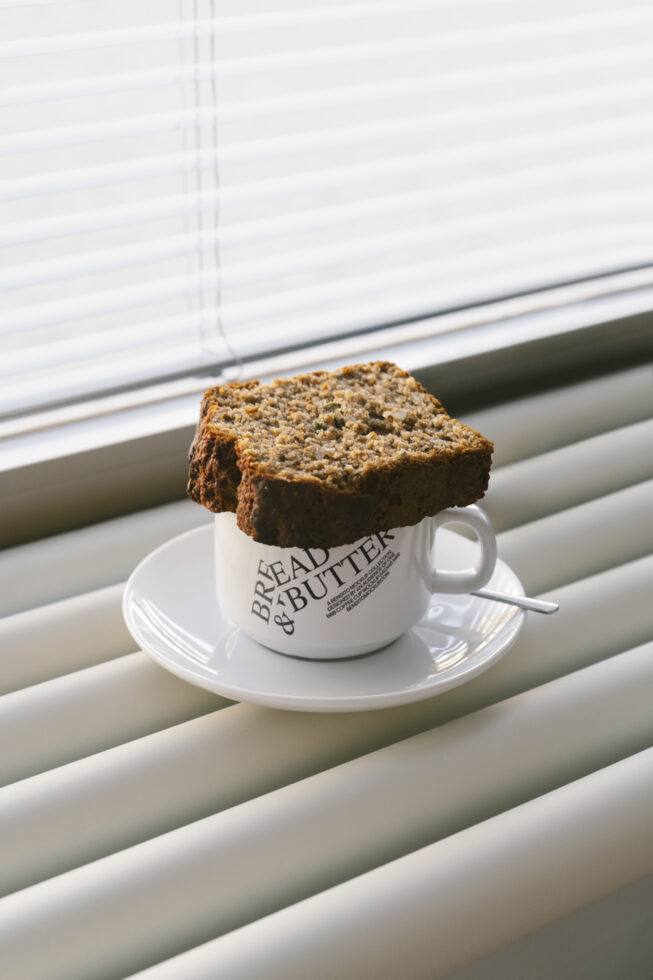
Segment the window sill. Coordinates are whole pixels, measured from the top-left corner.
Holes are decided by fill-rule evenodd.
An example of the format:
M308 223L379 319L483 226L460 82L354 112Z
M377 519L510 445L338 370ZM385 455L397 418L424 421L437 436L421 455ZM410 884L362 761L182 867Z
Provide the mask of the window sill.
M443 317L363 335L247 365L247 377L270 377L378 358L393 360L414 373L457 416L500 401L646 362L653 355L652 288L632 289L588 298L582 295L588 284L581 284L445 315L451 321L452 333L434 334ZM213 381L199 377L50 413L1 424L0 501L5 519L0 530L0 547L8 547L177 499L185 495L187 452L193 435L201 392Z

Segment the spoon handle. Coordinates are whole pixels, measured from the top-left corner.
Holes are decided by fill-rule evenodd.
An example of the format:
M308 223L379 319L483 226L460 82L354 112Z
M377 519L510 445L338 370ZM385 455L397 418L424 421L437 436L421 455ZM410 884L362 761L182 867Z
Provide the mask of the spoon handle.
M548 614L556 612L559 608L559 603L535 599L529 597L498 592L486 588L482 588L472 593L474 595L483 598L514 605L527 610Z

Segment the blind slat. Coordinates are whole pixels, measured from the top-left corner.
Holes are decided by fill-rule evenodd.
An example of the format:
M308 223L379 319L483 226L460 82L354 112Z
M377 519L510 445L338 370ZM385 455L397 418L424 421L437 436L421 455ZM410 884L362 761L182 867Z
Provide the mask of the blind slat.
M0 189L9 217L0 234L8 259L0 283L4 291L0 333L0 360L17 383L3 389L2 411L8 416L206 369L209 363L274 356L280 344L299 348L418 317L651 263L650 112L653 11L641 1L616 12L606 0L528 11L515 0L369 2L247 11L196 4L119 4L103 22L95 5L70 0L65 4L46 4L38 20L7 6L9 30L0 42L6 77L0 102L3 131ZM150 360L143 356L152 323L167 319L166 340ZM143 332L129 330L132 317L144 320Z
M192 980L208 980L217 961L224 980L243 980L260 970L274 980L308 972L317 980L326 980L353 967L360 975L409 974L417 980L431 980L435 962L443 977L479 957L651 873L653 848L653 748L641 753L330 890L249 925L170 962L133 975L133 980L173 980L180 973ZM611 861L602 860L606 839L610 841ZM615 825L623 832L613 834Z
M287 176L237 184L221 192L205 191L199 193L194 202L185 195L175 195L132 203L120 207L92 209L6 225L0 233L0 247L117 227L128 223L194 215L197 211L214 213L217 206L225 207L245 203L251 205L304 192L313 192L345 187L350 181L364 184L385 179L393 174L407 178L461 164L480 153L497 162L518 148L499 140L486 144L434 153L400 155L340 168L301 172ZM427 191L425 204L462 202L475 198L488 201L499 194L507 195L530 188L535 192L561 185L565 188L583 180L582 189L587 188L587 178L619 179L626 173L633 180L638 174L643 178L650 168L650 153L644 144L637 158L620 150L610 150L597 159L594 154L580 153L563 164L543 165L538 161L526 167L507 184L504 175L474 176ZM533 152L544 145L541 138L532 146L526 140L521 146L526 152ZM585 150L585 132L581 129L571 141L578 139L578 150ZM237 226L225 233L238 236ZM594 134L599 135L600 129L594 128ZM613 190L623 189L621 184Z
M576 89L566 95L563 110L558 95L531 96L488 105L459 106L454 110L420 115L416 114L375 122L322 130L310 130L274 138L253 139L241 144L225 144L220 147L221 165L268 159L287 154L310 152L379 140L389 140L404 136L417 136L443 129L485 125L523 119L531 123L549 115L559 118L561 112L570 112L575 109L592 110L599 106L605 111L610 107L619 116L629 111L634 100L645 102L653 90L653 85L640 80L634 82L603 84ZM173 112L162 112L103 122L25 131L5 136L0 147L0 153L9 154L114 139L119 139L164 131L215 125L217 116L213 106ZM649 115L643 118L640 124L645 125Z
M650 872L641 855L653 853L651 780L642 760L650 757L653 620L650 587L653 571L649 534L651 485L647 483L651 369L644 367L514 401L466 419L496 441L496 466L488 502L498 515L499 551L532 587L546 587L561 609L554 617L529 616L514 647L488 672L441 696L397 709L340 716L271 711L244 705L189 707L184 697L205 694L162 672L143 654L127 654L0 698L0 724L24 777L0 789L0 833L9 855L0 868L0 888L15 891L0 899L0 926L5 970L46 980L122 976L152 966L142 977L211 976L218 961L226 974L252 976L264 958L266 975L378 974L379 913L394 931L381 955L386 972L396 949L412 977L458 968L501 942L505 944ZM0 625L0 640L43 665L49 624L54 630L55 661L76 625L80 659L85 635L101 649L106 638L93 632L110 623L121 589L109 586L105 595L74 595L104 574L118 582L144 554L204 511L179 503L0 554L0 574L26 608L59 587L69 600L17 614ZM599 473L607 448L616 473ZM436 948L427 946L446 909ZM479 917L469 947L469 912Z
M186 338L191 329L199 333L204 329L213 328L218 319L218 312L215 308L198 312L136 323L124 328L99 332L88 338L83 353L79 349L79 339L75 336L25 351L9 352L3 360L0 376L9 377L13 374L33 375L37 372L50 370L55 366L64 369L73 363L72 371L76 370L80 362L90 362L95 358L105 358L110 355L153 344L163 345L170 341L182 341L187 353L190 346Z
M133 652L136 646L125 626L121 611L122 585L118 584L84 594L76 595L36 609L0 619L0 696L4 694Z
M650 418L651 396L650 391L651 377L650 366L644 365L624 372L618 372L557 389L536 394L470 414L465 422L483 433L494 442L494 466L500 466L536 457L540 454L607 432L614 432L618 427ZM549 424L542 427L541 420L547 418Z
M313 716L309 726L299 713L264 712L247 705L236 705L181 723L5 787L0 793L0 827L8 854L0 869L0 893L14 890L174 828L222 810L422 730L438 720L433 700L394 709L337 716L329 713ZM220 770L220 780L206 780L206 771ZM94 813L92 824L83 814Z
M6 787L0 794L0 829L8 851L0 873L0 892L12 891L192 821L219 811L428 728L442 720L439 698L396 709L340 715L314 715L308 720L302 714L264 712L242 705L207 715L68 764L50 772ZM636 672L645 691L652 681L646 655L650 644L606 661L591 677L611 687L614 678L616 697L629 688ZM629 718L630 732L640 732L645 725L636 711ZM220 768L220 781L206 781L206 769ZM572 675L577 695L588 692L578 675ZM574 643L583 646L578 635L567 649L573 667ZM550 689L548 702L551 707L559 696ZM264 751L252 751L252 745L265 746ZM591 728L584 733L592 742L594 737ZM87 813L94 812L93 824L88 822ZM594 704L594 717L598 719L599 705ZM459 699L457 717L464 713ZM580 675L590 678L587 667Z
M403 238L397 234L370 238L366 244L370 256L407 255L404 264L398 264L390 282L387 270L351 278L342 277L329 287L313 286L284 290L282 285L292 273L282 258L219 272L206 272L199 283L193 275L180 275L146 281L142 284L81 295L72 300L60 300L17 309L0 316L0 335L23 333L54 325L157 304L178 298L190 299L206 294L213 297L219 284L232 286L273 281L277 287L263 298L223 307L222 317L229 324L237 324L240 317L254 321L253 313L267 310L269 317L316 306L324 296L362 297L383 287L387 290L403 280L415 285L430 281L426 301L414 294L406 313L427 315L430 310L461 304L465 283L471 272L477 273L473 293L469 294L476 302L517 292L517 283L527 268L534 278L527 281L530 288L542 287L561 279L565 272L571 279L583 277L591 267L585 250L595 239L597 228L570 233L567 240L574 240L576 253L563 264L557 252L559 233L546 235L514 245L469 249L464 262L459 254L439 259L437 280L433 275L432 262L410 262L410 252L428 240L429 229L415 231ZM635 243L645 232L625 226L622 231L623 245L612 242L592 259L601 272L634 265L641 254ZM297 253L295 271L310 272L321 269L347 267L347 252L357 253L355 241L346 246ZM328 337L333 315L327 312L327 324L321 324L324 314L303 318L297 331L304 340ZM267 330L256 336L254 323L238 345L243 352L277 346ZM296 333L290 321L285 322L286 339ZM528 259L534 255L540 259L536 273ZM371 306L365 316L369 322ZM398 318L390 313L390 322Z
M215 168L216 160L215 149L200 149L190 152L161 154L157 156L131 159L126 163L121 161L109 164L98 164L91 167L59 171L0 181L0 199L8 200L37 195L100 187L123 181L132 181L164 176L195 173ZM606 123L576 120L573 126L563 126L557 117L552 128L539 127L537 132L521 134L517 137L505 137L500 140L466 141L463 146L443 146L439 155L433 157L431 163L440 169L474 159L497 160L509 159L515 152L525 155L550 147L553 139L564 140L569 151L574 147L585 148L594 140L606 142ZM611 119L610 136L640 134L650 116L630 112ZM332 180L340 176L345 180L347 175L339 168L329 168L329 172L316 171L314 179L330 175ZM242 189L236 184L229 192L227 198L242 196ZM422 192L428 199L429 191L426 187ZM297 178L302 177L304 172L299 172Z
M475 85L482 81L485 86L516 79L551 79L563 72L575 74L594 69L626 68L649 63L651 56L651 45L632 42L617 49L613 46L603 49L574 52L573 56L563 56L545 59L534 59L527 64L506 62L485 67L450 71L445 82L441 76L406 78L398 77L389 82L380 82L316 91L286 93L283 97L243 100L233 105L215 107L216 117L222 121L309 109L347 105L409 95L415 96ZM191 67L178 66L129 72L116 72L112 74L87 78L83 84L70 80L8 87L0 93L0 107L75 98L170 85L212 81L216 68L212 62L199 62Z
M4 741L17 747L4 761L0 778L3 783L8 783L152 731L214 709L223 700L200 689L178 683L139 652L4 696L0 702L0 724ZM584 631L580 654L587 656L588 644L595 630L601 629L601 644L622 642L626 635L640 643L644 623L651 629L653 624L646 602L647 574L653 561L650 557L619 566L616 570L568 586L564 596L553 596L569 609L566 616L557 615L555 626L544 631L539 627L539 637L549 644L558 639L567 659L574 640L567 626L575 592L596 603L603 589L625 581L631 594L617 586L622 601L621 616L616 618L609 610L615 607L610 602L604 618L595 613L592 628ZM518 652L528 650L528 659L516 669L510 654L488 674L462 688L464 700L478 696L484 704L482 691L495 689L497 698L514 693L514 684L519 691L536 653L537 625L523 632L530 642L518 641ZM539 683L555 675L556 658L544 659L545 669L539 664ZM634 610L626 629L621 626L629 606ZM601 655L594 644L589 648L590 662ZM520 543L525 553L531 553L527 536ZM498 545L502 554L506 551L501 535ZM566 658L563 673L571 668ZM638 576L638 584L633 588L633 576ZM115 704L120 704L120 714L116 715Z
M217 308L207 307L199 313L135 323L125 328L94 334L80 353L76 336L39 350L29 362L21 355L6 357L6 371L22 359L27 372L18 384L6 380L3 390L6 405L22 406L30 403L32 385L38 391L48 379L47 364L63 364L56 377L61 389L50 378L50 390L56 394L92 392L98 378L103 382L111 377L117 363L123 381L149 369L153 376L167 365L173 373L186 363L191 371L214 369L217 362L231 362L231 351L215 330L222 314ZM640 290L625 306L623 296L616 299L618 316L638 314L647 308L647 288L652 284L651 272L645 268L600 281L575 284L548 290L546 296L521 296L480 306L473 311L465 310L386 329L378 337L378 347L392 357L396 345L444 334L493 321L501 321L559 307L561 303L577 304L587 300L596 300L623 290ZM375 296L374 302L366 298L360 306L360 324L369 326L395 312L387 278L376 277L364 283ZM333 344L323 344L317 354L326 359L341 357L360 360L369 354L364 336L338 341L337 351ZM314 363L316 352L306 349L291 356L286 354L278 369L273 363L251 366L255 373L269 373L274 370L299 371ZM294 332L293 320L268 298L261 306L266 325L283 313L283 323L288 336ZM412 288L418 314L431 304L453 298L454 294L426 294ZM183 339L186 328L195 330L208 346L204 352ZM498 282L478 279L479 296L485 301L482 290L496 288ZM506 342L512 342L510 322L503 325ZM401 270L396 268L392 282L403 281ZM30 424L24 419L19 431L29 431ZM565 315L565 324L574 320L574 313ZM303 292L293 297L301 307ZM237 310L230 310L231 321L236 322ZM502 280L498 285L512 286L511 280ZM543 267L542 273L553 273L549 267ZM65 367L69 358L74 362L72 367ZM194 391L202 387L196 380ZM309 328L304 316L304 329Z
M623 489L504 532L500 536L500 552L517 573L527 591L540 592L653 553L653 479ZM538 563L532 563L532 554L538 554Z
M597 32L647 24L653 22L653 12L646 5L621 8L617 11L603 10L568 15L549 21L541 19L461 31L451 30L423 36L334 47L323 45L316 49L237 58L216 67L218 74L238 74L323 63L331 64L370 58L381 58L399 53L410 55L422 51L448 50L497 43L513 43L534 37L554 36L588 32L588 28ZM209 36L218 31L243 30L243 20L225 16L215 20L199 19L192 23L179 22L111 30L7 41L0 43L0 59L55 54L98 48ZM350 6L283 12L282 16L304 23L324 19L346 20L349 14L356 17L369 16L369 6L364 3ZM433 4L427 0L408 0L407 4L386 0L378 5L380 15L419 8L433 10ZM265 27L265 16L257 15L247 19L248 27ZM285 30L290 24L280 22L278 26ZM445 6L453 5L451 0L444 0Z
M143 511L99 524L0 552L0 574L4 583L0 598L0 615L6 615L125 581L132 568L151 551L171 537L207 523L210 515L199 507L186 500Z
M223 248L267 240L272 237L275 223L277 244L287 235L293 236L319 227L328 228L359 221L358 235L349 241L293 252L280 249L276 255L247 262L224 264L219 277L225 285L256 282L272 276L287 276L331 262L345 262L349 256L367 258L392 251L467 238L473 233L494 230L500 213L503 237L512 242L518 229L539 225L543 232L551 224L558 230L560 221L570 222L583 217L586 225L591 221L599 201L623 223L640 223L649 208L653 214L653 192L648 200L641 192L627 189L614 191L606 203L605 195L577 194L562 197L553 204L530 205L527 209L518 201L501 209L483 211L470 217L422 224L407 231L399 228L388 233L366 236L364 217L371 222L399 212L424 211L435 195L401 195L399 200L382 198L362 204L335 208L318 215L311 213L250 224L249 229L238 228L217 240ZM8 291L46 282L62 282L73 278L215 250L216 237L208 231L198 233L155 238L135 244L10 267L0 273L0 290Z
M0 57L35 54L63 53L86 48L127 45L210 36L218 29L226 33L275 28L283 30L299 25L328 23L332 21L343 22L353 19L366 19L369 15L369 6L363 3L345 5L336 5L292 10L260 11L252 14L230 15L224 14L218 19L196 17L192 23L173 22L124 28L63 34L55 38L39 37L22 41L9 41L0 46ZM407 11L431 10L459 5L453 0L380 0L375 5L375 14L382 16L401 14ZM510 0L492 0L494 4ZM468 5L462 0L461 6Z
M0 733L3 743L14 746L12 752L5 754L0 765L0 785L5 785L131 739L203 714L229 703L227 700L188 684L179 685L171 675L159 669L145 653L135 652L3 696L0 702Z
M290 315L311 307L316 299L323 295L325 304L344 295L350 297L346 324L350 331L369 330L386 317L391 322L400 320L402 312L420 318L428 309L460 306L466 297L482 304L516 289L516 273L523 271L515 256L506 256L493 250L498 272L483 271L475 276L475 291L470 295L467 285L470 271L474 272L473 253L468 256L467 268L441 269L442 274L449 272L448 280L435 287L417 288L429 277L430 265L398 267L391 278L378 274L351 282L345 280L327 291L322 287L272 294L260 301L227 308L231 327L242 319L250 321L248 335L228 345L217 325L227 312L207 309L195 320L201 333L197 338L175 338L173 328L168 342L152 333L151 326L133 335L119 353L77 357L51 380L48 370L30 371L3 385L4 410L20 411L47 387L54 404L67 395L88 395L99 387L107 387L118 375L121 386L181 373L215 371L220 364L233 364L234 349L242 358L274 353L276 343L269 330L276 320L283 328L287 343L295 339L317 343L329 338L330 332L342 324L337 310L328 309L320 314L304 313L297 318ZM562 270L559 259L545 257L540 262L540 279L529 283L533 289L558 280ZM637 257L633 250L611 250L602 258L601 269L605 271L616 266L628 268ZM407 279L414 283L410 305L395 298L393 288ZM581 258L565 264L564 273L580 278L588 273L586 258ZM368 351L364 338L355 340L349 347L357 358L365 357ZM431 336L446 329L444 323L437 322L431 329ZM300 366L313 361L300 349ZM132 305L116 303L114 310L129 309ZM509 272L505 273L506 258L514 260ZM210 293L216 286L209 280L205 287ZM385 351L393 352L388 338ZM261 314L259 323L254 318L253 313Z
M482 504L497 531L504 531L623 489L653 479L653 419L643 421L595 436L583 441L493 470L490 486ZM541 492L544 485L547 489L546 496Z
M526 696L405 740L164 835L69 873L65 882L50 880L0 902L0 929L6 961L16 971L39 977L46 961L52 976L79 976L93 968L103 977L122 972L142 956L162 956L219 933L313 893L429 843L541 793L646 746L653 733L649 707L653 683L653 665L639 650L579 676L573 675ZM37 921L43 944L27 946L22 936L26 924ZM497 779L496 759L509 760L511 781ZM185 897L182 910L177 899L181 888ZM79 937L72 942L71 927Z

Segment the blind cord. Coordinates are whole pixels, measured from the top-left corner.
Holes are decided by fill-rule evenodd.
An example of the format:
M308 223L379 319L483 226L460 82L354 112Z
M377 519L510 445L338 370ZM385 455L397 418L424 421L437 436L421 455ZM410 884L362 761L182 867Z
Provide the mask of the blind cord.
M205 230L201 197L203 192L201 154L201 127L198 122L195 127L197 216L198 295L201 318L201 339L203 352L212 357L217 353L211 342L214 336L221 338L228 353L231 364L219 366L216 377L226 380L236 380L242 374L243 360L233 346L224 325L222 314L222 303L221 254L219 237L220 217L220 176L218 146L218 95L216 37L215 27L216 21L215 0L210 0L210 16L211 28L209 32L210 80L212 119L211 123L212 157L212 173L215 190L211 233L213 245L213 261L216 274L215 278L214 309L210 315L203 286L206 264L202 242ZM198 114L201 106L200 49L198 0L193 0L193 11L194 25L193 40L195 109Z

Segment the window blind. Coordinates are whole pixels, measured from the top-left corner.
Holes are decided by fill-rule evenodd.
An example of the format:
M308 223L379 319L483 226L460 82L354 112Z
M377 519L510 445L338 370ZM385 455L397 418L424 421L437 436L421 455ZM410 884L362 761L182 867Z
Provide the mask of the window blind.
M0 333L1 407L7 414L192 372L224 372L253 356L565 282L651 264L652 170L653 11L645 0L617 8L606 0L575 0L544 5L513 0L388 0L329 5L303 0L274 5L259 0L217 4L211 0L54 0L23 3L1 2L0 194L3 204Z
M652 641L653 468L650 370L641 367L499 405L464 419L496 441L496 466L484 505L498 533L499 553L514 568L527 590L559 601L556 617L529 616L516 645L489 672L437 697L400 708L338 715L279 711L228 702L172 677L133 645L120 616L121 586L136 562L161 542L210 518L203 510L183 501L4 551L0 556L0 693L0 848L0 943L6 980L98 980L139 975L150 980L268 977L454 977L458 980L547 980L553 973L562 980L648 980L653 949L651 910L653 879Z

